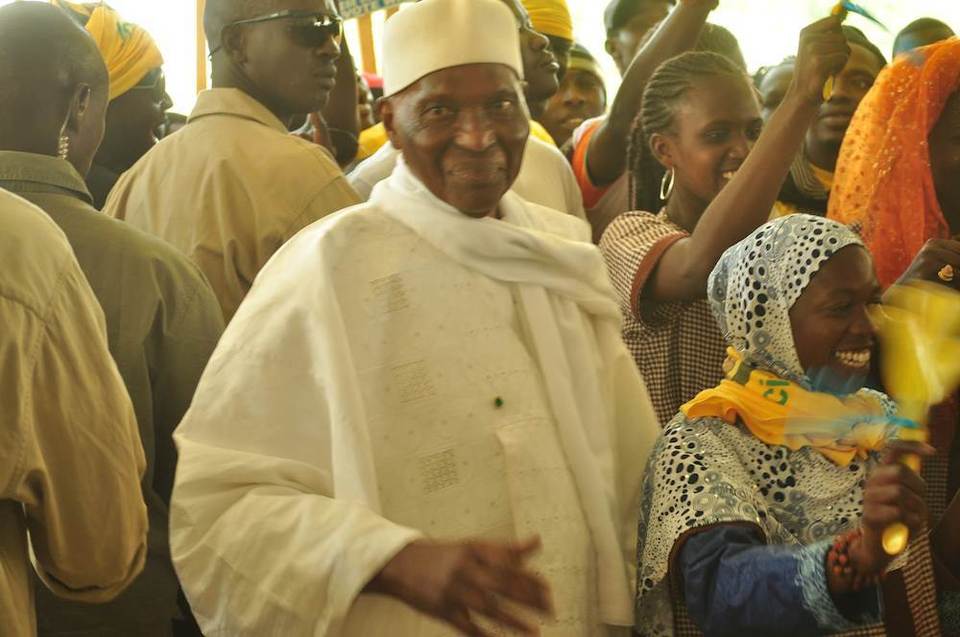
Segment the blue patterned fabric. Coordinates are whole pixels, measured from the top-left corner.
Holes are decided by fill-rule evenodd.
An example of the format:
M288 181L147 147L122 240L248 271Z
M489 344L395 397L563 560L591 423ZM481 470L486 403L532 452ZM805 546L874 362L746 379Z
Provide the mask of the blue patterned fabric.
M684 584L683 588L689 615L706 636L828 635L880 620L880 591L872 587L860 593L846 595L835 602L827 587L825 559L830 543L825 541L803 546L771 546L764 544L756 530L741 525L721 525L691 536L684 545L678 558Z

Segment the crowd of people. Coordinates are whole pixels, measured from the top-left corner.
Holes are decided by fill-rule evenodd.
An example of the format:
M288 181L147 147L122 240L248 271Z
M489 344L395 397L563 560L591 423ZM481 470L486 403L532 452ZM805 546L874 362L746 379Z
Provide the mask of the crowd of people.
M162 54L149 34L102 2L27 0L0 7L0 599L0 634L16 637L586 635L960 635L960 395L933 407L927 443L901 438L905 422L877 370L883 352L870 313L895 285L917 282L960 289L960 38L936 18L920 18L899 33L890 58L840 13L803 27L795 55L750 75L735 35L707 20L723 0L611 0L601 16L623 85L609 93L595 53L580 45L566 0L423 0L407 5L385 22L381 76L357 72L335 0L205 0L204 22L213 80L186 119L169 113ZM884 530L895 523L909 528L911 543L896 557L884 548ZM922 456L921 472L901 460Z

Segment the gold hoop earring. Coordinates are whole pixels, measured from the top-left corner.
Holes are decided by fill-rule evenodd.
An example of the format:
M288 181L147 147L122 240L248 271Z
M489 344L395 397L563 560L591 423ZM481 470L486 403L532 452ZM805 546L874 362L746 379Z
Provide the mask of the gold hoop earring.
M60 159L67 160L69 155L70 143L70 139L65 135L60 135L58 143L58 156Z
M664 174L661 184L660 193L660 199L664 201L668 200L673 191L675 183L675 172L673 168L670 168L669 171Z

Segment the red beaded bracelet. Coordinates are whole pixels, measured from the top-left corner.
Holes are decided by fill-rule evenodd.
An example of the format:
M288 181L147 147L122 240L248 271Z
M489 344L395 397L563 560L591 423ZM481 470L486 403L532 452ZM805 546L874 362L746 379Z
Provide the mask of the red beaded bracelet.
M881 578L880 574L870 574L860 573L850 557L849 549L851 545L862 540L862 533L860 528L837 536L827 555L827 567L830 572L844 580L853 592L858 592L870 586L879 584Z

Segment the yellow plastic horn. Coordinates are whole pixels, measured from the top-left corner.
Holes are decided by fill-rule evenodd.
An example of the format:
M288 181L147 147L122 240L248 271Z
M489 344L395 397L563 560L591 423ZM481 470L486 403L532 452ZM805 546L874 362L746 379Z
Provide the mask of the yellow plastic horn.
M887 391L897 402L901 417L916 423L916 428L901 427L900 440L927 441L926 422L930 408L946 399L960 384L960 293L937 284L916 282L892 288L886 296L885 305L871 310L871 316L878 331L883 352L883 378ZM882 539L884 550L890 555L897 555L904 551L909 541L909 531L905 525L898 523L886 528ZM912 454L901 461L916 472L920 470L920 458Z

